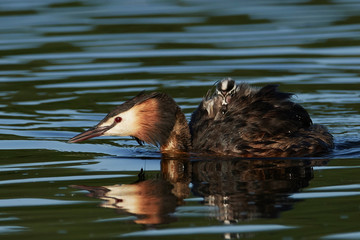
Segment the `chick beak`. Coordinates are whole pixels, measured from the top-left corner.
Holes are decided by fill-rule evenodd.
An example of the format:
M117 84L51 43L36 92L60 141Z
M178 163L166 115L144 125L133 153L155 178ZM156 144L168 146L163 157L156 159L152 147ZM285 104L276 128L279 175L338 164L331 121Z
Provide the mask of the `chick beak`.
M68 141L70 143L80 142L88 139L91 138L103 135L105 132L109 130L112 126L111 125L109 126L102 126L100 127L96 126L91 128L86 131L75 136Z

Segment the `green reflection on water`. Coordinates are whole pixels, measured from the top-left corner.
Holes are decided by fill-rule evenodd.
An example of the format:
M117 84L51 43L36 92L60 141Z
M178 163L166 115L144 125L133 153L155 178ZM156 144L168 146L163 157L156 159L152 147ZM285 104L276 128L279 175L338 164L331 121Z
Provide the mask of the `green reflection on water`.
M14 143L15 150L1 150L0 164L1 168L0 181L17 181L34 179L34 182L21 182L1 185L1 199L37 199L67 201L80 201L84 203L64 205L0 207L0 223L4 226L22 226L18 233L5 232L0 239L24 238L29 239L112 239L122 234L146 230L152 228L133 223L135 218L122 211L100 207L101 200L87 197L86 192L73 189L69 185L107 186L137 182L137 172L90 168L110 155L119 155L119 165L132 159L145 162L150 159L160 162L160 154L152 147L135 147L136 142L126 139L92 140L87 146L94 144L93 153L49 149L48 143L64 143L67 138L94 124L118 102L122 102L144 89L162 91L179 100L188 117L210 86L216 81L226 76L260 86L270 83L279 83L281 90L307 95L309 100L298 99L309 111L315 120L325 123L335 134L336 140L341 143L350 135L354 141L359 138L359 127L360 106L357 102L360 91L357 50L360 43L358 39L359 5L355 2L313 0L284 3L280 1L236 3L212 1L204 3L154 1L104 2L60 1L49 3L38 1L27 2L7 1L0 3L0 16L3 23L0 29L1 39L0 103L1 111L0 139L4 141L17 140L44 144L41 149L27 149ZM238 224L276 224L297 227L279 231L229 234L224 237L255 239L315 239L332 234L358 231L359 213L358 196L296 200L292 207L275 218L252 219ZM345 160L338 157L342 150L336 150L329 166L344 166L355 168L315 170L314 177L303 191L318 187L358 184L359 153L353 147ZM222 225L209 211L198 215L188 210L174 222L157 226L158 230ZM205 234L203 235L145 237L155 239L223 239L225 234ZM204 202L188 201L185 206L203 210ZM199 55L208 50L225 51L229 54ZM160 171L146 171L146 176L158 179ZM118 147L119 151L106 152L100 146ZM102 175L132 175L113 178L95 178ZM135 72L110 72L121 69L138 68ZM61 84L78 84L78 87L61 87ZM156 51L157 56L145 55L146 51ZM107 85L109 80L122 82L116 85ZM276 52L284 49L291 49L287 54ZM346 98L339 97L334 101L339 90ZM41 177L55 180L40 182ZM72 69L66 65L87 68ZM85 69L104 72L96 74ZM230 56L233 50L240 56ZM190 192L189 198L199 197ZM131 65L111 66L114 63ZM91 175L95 177L76 180ZM175 55L166 55L167 50ZM121 56L131 52L132 56ZM70 180L59 180L67 176ZM88 86L93 82L96 86ZM225 68L218 68L222 64Z

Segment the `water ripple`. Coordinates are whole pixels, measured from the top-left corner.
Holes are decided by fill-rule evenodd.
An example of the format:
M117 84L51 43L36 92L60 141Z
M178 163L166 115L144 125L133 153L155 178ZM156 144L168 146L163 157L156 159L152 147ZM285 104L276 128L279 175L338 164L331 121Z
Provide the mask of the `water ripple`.
M14 199L0 199L0 208L17 207L24 207L37 206L56 205L60 205L79 204L84 203L84 201L80 201L60 200L53 199L35 198L16 198Z
M233 233L242 233L257 232L270 231L285 230L295 228L291 226L279 225L274 224L254 225L246 224L248 225L222 225L218 226L200 227L178 228L171 228L159 230L151 230L128 233L120 235L122 237L148 236L158 236L181 235L205 234Z
M307 189L309 191L330 191L345 190L356 189L360 189L360 184L350 184L348 185L341 185L331 186L319 187Z
M0 234L8 234L15 233L23 231L26 231L27 229L26 227L20 226L0 226Z
M344 239L342 240L347 239L360 239L360 232L348 232L350 233L345 233L333 234L322 237L322 239Z
M48 177L34 178L18 179L6 180L0 181L0 185L11 184L28 183L47 182L68 181L86 180L91 179L97 179L116 178L120 178L133 176L134 175L118 174L111 174L107 175L92 175L72 176L66 176Z
M289 196L290 198L297 199L309 199L322 198L341 197L359 196L360 195L360 191L358 192L321 192L303 193L296 193Z

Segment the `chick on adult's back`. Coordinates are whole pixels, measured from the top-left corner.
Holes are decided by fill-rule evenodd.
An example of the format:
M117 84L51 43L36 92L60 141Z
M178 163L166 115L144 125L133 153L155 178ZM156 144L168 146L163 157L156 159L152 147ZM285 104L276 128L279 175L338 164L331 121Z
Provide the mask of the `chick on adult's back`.
M289 157L312 156L322 154L327 152L333 148L333 137L324 126L312 123L310 116L304 108L290 100L292 93L279 92L276 85L268 85L262 88L254 88L244 83L237 86L232 79L227 78L221 81L217 86L216 92L212 94L209 92L192 115L190 125L192 140L192 146L194 151L204 151L248 157Z
M192 115L189 127L183 112L171 97L163 93L141 93L117 107L94 127L72 138L68 142L77 142L101 135L122 136L133 136L139 143L144 142L159 145L162 152L190 152L211 153L225 155L231 155L243 157L292 157L313 156L329 152L333 147L333 138L324 126L313 124L308 114L304 108L290 100L292 94L279 92L276 85L269 85L259 89L253 88L246 84L237 85L232 79L226 78L218 83L214 93L209 92Z

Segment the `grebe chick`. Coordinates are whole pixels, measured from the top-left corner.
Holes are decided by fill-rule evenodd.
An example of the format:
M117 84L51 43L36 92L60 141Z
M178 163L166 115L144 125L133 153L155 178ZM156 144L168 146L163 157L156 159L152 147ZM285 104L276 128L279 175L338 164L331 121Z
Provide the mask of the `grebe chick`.
M70 139L69 142L79 142L94 137L103 135L108 136L132 136L140 143L145 142L160 146L161 152L188 152L213 153L223 155L230 155L242 157L294 157L315 156L329 152L333 147L333 137L324 126L312 123L310 116L304 108L290 100L292 94L278 91L276 85L268 85L262 88L254 88L244 83L238 85L230 78L225 78L217 84L214 92L209 91L192 115L188 126L186 119L180 108L171 97L163 93L152 93L148 94L142 93L120 105L113 110L101 121L94 127Z

